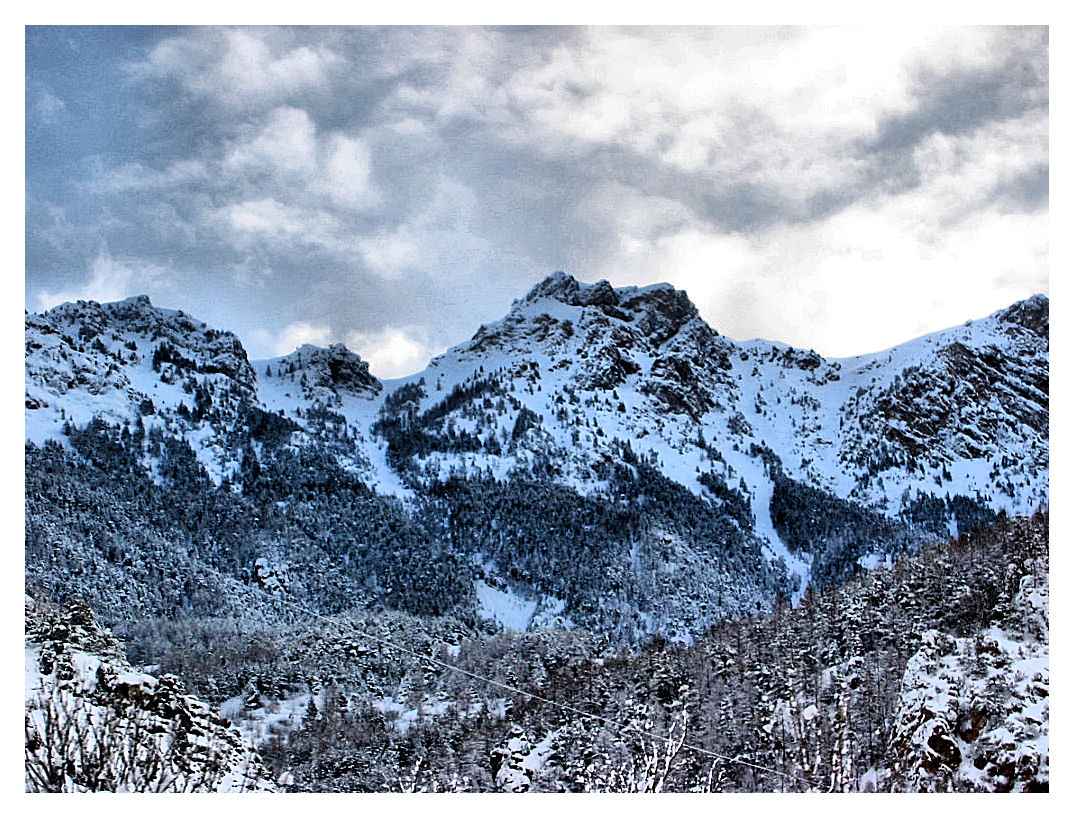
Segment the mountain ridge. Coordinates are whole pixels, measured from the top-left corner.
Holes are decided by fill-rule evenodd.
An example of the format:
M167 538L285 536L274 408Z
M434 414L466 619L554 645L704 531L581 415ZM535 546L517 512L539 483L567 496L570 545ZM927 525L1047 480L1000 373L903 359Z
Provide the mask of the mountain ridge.
M456 520L454 503L486 502L508 491L538 492L527 503L610 501L637 517L600 556L625 574L614 582L650 600L630 602L632 627L683 634L753 598L767 606L779 592L798 599L810 582L828 582L940 533L958 532L995 512L1025 513L1048 504L1048 299L1041 295L878 353L837 360L769 341L735 342L708 326L684 293L665 283L615 289L605 281L587 285L558 270L514 302L508 313L407 377L380 382L359 355L339 343L323 348L305 345L286 356L250 361L238 338L174 310L159 310L144 295L105 305L82 301L26 317L26 438L38 446L52 439L70 448L73 432L98 418L134 434L137 458L149 479L166 485L173 468L156 439L174 439L189 450L214 484L243 496L285 457L336 469L378 496L399 498L414 514L427 507ZM600 614L545 567L518 572L539 556L541 534L504 498L454 532L429 517L431 537L473 560L476 608L493 620L535 604L581 624ZM697 619L684 589L655 580L662 559L701 582L691 593L710 600L710 613ZM841 523L818 527L807 522L820 511ZM580 518L574 547L591 548ZM720 594L742 580L742 597ZM696 508L693 523L679 517L685 508Z

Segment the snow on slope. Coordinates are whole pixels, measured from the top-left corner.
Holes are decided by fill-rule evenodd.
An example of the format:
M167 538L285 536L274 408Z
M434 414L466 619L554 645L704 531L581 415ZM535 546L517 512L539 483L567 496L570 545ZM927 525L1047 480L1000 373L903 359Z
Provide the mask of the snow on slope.
M514 592L497 589L480 580L475 580L475 589L480 605L478 611L481 616L495 621L505 628L520 631L527 631L538 605L538 601L527 599Z
M976 791L989 792L1040 791L1048 786L1050 762L1049 743L1049 584L1046 572L1024 577L1014 603L1010 625L991 627L974 637L958 638L934 630L923 633L921 649L910 659L902 680L900 697L894 717L891 743L896 761L890 786L897 791Z
M255 379L239 340L232 333L218 331L180 312L155 308L146 296L139 296L112 303L81 302L63 304L47 312L26 316L26 354L25 377L26 439L40 444L47 440L65 441L63 429L66 422L82 427L98 416L111 424L163 428L185 439L218 485L239 463L223 443L238 411L253 401Z
M330 434L337 438L341 433L350 439L333 449L342 465L358 473L373 490L380 494L409 499L415 496L386 461L386 443L372 434L370 428L378 416L385 392L382 383L368 373L368 364L341 344L321 348L306 344L288 355L252 361L258 379L257 395L261 405L270 412L278 412L293 420L315 437ZM331 427L311 425L310 409L320 406L343 420L342 425Z
M75 602L65 615L26 597L25 694L26 715L26 791L215 792L269 791L276 789L253 747L241 739L239 733L201 702L184 694L180 681L171 676L158 677L132 669L121 656L122 650L111 635L101 629L85 607Z
M298 425L290 444L321 446L380 493L412 499L416 482L456 474L507 479L547 461L555 464L554 480L587 495L607 490L603 467L622 460L624 443L640 459L699 496L712 497L700 478L711 474L748 497L755 532L772 560L781 560L803 591L810 564L780 541L768 514L773 488L769 459L776 456L785 475L891 515L914 493L978 496L993 507L1021 513L1048 503L1048 301L1040 295L989 316L878 353L836 360L762 339L736 343L707 326L685 294L666 284L614 289L605 282L589 285L557 272L516 302L508 314L406 378L379 383L357 355L338 344L325 349L307 345L286 356L248 363L239 341L177 312L154 308L144 296L108 305L81 302L27 317L26 428L29 440L61 439L65 419L82 425L95 415L181 433L218 483L236 471L243 453L227 446L225 433L244 405L283 415ZM478 446L430 451L413 458L405 479L389 464L387 442L371 429L401 387L421 390L410 411L445 441L456 435L475 435ZM212 401L204 418L180 419L203 391ZM158 362L162 341L174 349ZM151 399L153 415L139 408Z

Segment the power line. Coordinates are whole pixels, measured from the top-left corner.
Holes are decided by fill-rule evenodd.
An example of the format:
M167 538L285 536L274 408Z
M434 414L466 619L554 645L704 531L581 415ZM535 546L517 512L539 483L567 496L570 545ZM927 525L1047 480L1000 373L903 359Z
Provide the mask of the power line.
M346 622L321 614L287 599L275 598L278 602L309 617L351 630L357 635L419 659L507 691L539 701L566 712L598 721L614 729L619 734L627 730L669 745L678 744L673 738L637 728L637 727L577 708L493 679L414 650L363 630L351 622ZM731 764L737 764L763 772L802 782L813 790L813 783L805 778L739 758L723 755L700 746L683 742L679 747Z

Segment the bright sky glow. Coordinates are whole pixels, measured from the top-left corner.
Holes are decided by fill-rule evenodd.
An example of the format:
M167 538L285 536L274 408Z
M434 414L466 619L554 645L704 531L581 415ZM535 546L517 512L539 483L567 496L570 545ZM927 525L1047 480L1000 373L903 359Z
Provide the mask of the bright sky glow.
M77 298L112 300L139 293L239 334L253 358L280 354L302 343L347 342L382 378L404 374L502 314L537 281L555 269L620 285L668 281L686 290L713 327L734 338L768 337L836 356L870 352L987 313L1048 287L1048 36L1045 28L391 28L27 28L26 308L35 311Z

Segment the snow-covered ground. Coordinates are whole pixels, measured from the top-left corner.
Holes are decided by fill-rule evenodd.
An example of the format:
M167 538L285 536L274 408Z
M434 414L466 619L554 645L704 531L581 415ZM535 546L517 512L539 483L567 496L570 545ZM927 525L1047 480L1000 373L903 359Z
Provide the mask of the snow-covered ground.
M922 647L909 661L902 679L900 697L894 717L892 744L905 760L895 772L896 789L952 788L965 791L1024 791L1040 781L1047 785L1050 773L1050 696L1049 582L1047 574L1026 575L1013 602L1015 612L1009 625L990 627L972 637L958 638L933 630L922 635Z
M481 616L495 621L503 627L519 631L527 631L538 605L538 600L527 599L514 592L497 589L480 580L475 580L474 585L480 606L478 611Z
M96 776L112 769L114 776L103 780L104 789L116 791L193 791L238 792L273 789L251 743L244 743L235 733L210 721L208 707L192 698L169 694L159 679L85 651L69 650L58 656L50 656L51 672L42 672L42 646L28 643L25 650L25 696L27 723L37 749L27 746L27 791L40 791L41 784L30 769L52 770L58 757L66 760L62 792L96 791ZM173 721L179 708L196 726L188 732ZM140 774L155 756L158 779ZM156 697L169 697L169 705L156 708L151 702ZM61 675L57 663L66 665ZM181 739L191 746L175 743Z

